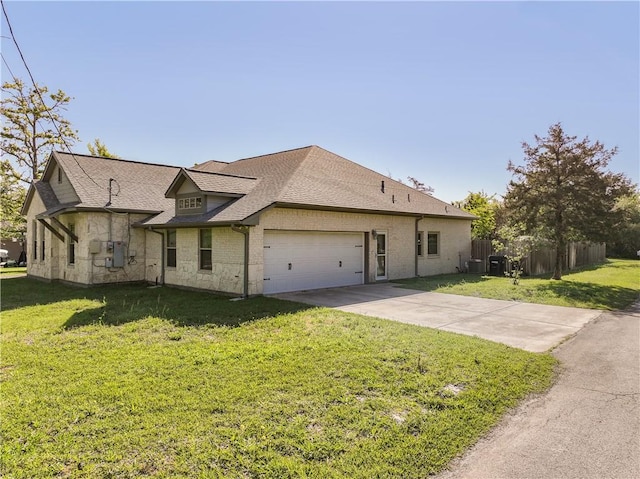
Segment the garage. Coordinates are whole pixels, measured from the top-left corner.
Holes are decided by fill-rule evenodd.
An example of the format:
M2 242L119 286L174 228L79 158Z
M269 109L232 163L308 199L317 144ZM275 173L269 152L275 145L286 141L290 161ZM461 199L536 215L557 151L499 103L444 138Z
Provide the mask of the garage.
M264 277L263 288L264 294L364 284L364 233L281 231L264 231Z

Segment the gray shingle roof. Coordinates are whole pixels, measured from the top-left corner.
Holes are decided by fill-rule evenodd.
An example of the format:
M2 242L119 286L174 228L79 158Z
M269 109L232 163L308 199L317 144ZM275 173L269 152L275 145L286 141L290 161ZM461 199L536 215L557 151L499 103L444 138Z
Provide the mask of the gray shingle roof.
M316 146L308 147L236 161L221 169L217 161L214 166L217 172L258 177L262 180L255 188L215 218L220 221L230 221L243 219L275 203L293 205L305 205L314 207L416 215L427 215L473 219L473 215L376 172ZM207 171L210 164L205 163L194 168ZM385 185L382 192L382 181Z
M249 192L256 184L258 180L253 178L203 171L192 169L186 169L182 170L202 192L217 193L243 195Z
M180 169L177 167L124 160L58 152L53 152L53 158L62 168L69 179L80 201L75 207L80 208L101 208L106 207L118 210L149 212L160 212L174 207L174 201L164 197L164 193L173 180ZM109 191L110 179L116 180L111 183L112 195L109 203ZM46 170L43 179L47 180L51 173Z
M53 158L61 165L81 201L75 207L82 208L107 208L158 213L141 223L148 226L202 224L223 224L249 222L251 217L273 205L310 207L315 208L417 216L422 215L469 219L475 217L453 206L328 151L316 146L302 148L225 163L213 160L188 169L162 165L55 152ZM212 193L243 195L219 208L201 215L174 217L175 200L164 196L174 196L168 189L179 184L179 174L187 176L201 191ZM114 179L110 205L108 187L110 178ZM44 178L52 174L48 165ZM45 190L45 196L53 193Z

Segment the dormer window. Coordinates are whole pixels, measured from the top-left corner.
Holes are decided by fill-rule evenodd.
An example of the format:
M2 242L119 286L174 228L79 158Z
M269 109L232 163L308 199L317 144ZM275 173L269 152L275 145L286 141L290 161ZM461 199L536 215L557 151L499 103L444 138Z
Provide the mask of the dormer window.
M179 196L176 200L176 215L189 215L200 214L205 212L206 199L201 195L197 195L193 193L187 193Z
M191 197L185 198L178 199L178 209L182 209L186 210L191 209L200 209L202 206L202 197Z

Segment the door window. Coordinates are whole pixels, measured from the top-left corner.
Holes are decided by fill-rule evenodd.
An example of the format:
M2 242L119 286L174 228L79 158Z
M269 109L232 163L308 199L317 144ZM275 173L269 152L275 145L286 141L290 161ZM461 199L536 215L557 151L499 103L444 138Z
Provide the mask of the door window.
M387 275L387 254L386 233L378 232L376 238L377 246L377 264L376 279L386 279Z

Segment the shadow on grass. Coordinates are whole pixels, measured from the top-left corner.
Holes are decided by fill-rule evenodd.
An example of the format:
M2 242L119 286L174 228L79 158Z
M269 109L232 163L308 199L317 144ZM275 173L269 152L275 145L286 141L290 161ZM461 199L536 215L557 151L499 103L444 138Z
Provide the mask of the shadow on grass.
M2 310L9 310L27 306L52 304L67 300L84 299L96 301L96 306L75 312L64 324L64 328L70 328L92 324L117 325L140 320L150 316L166 319L179 326L212 325L235 327L244 323L293 312L309 309L308 305L266 297L257 297L232 302L232 297L205 292L190 291L166 287L152 288L142 285L111 285L92 288L78 288L56 283L44 283L26 278L2 282Z
M410 278L398 280L393 280L392 283L402 285L408 287L425 291L432 291L444 286L451 286L461 284L469 284L480 283L489 279L494 278L479 274L457 273L459 274L449 274L433 276Z
M601 285L590 283L571 281L550 281L542 285L538 285L534 288L543 296L551 295L564 298L571 302L589 305L590 308L614 310L624 309L639 299L638 290L610 285Z

